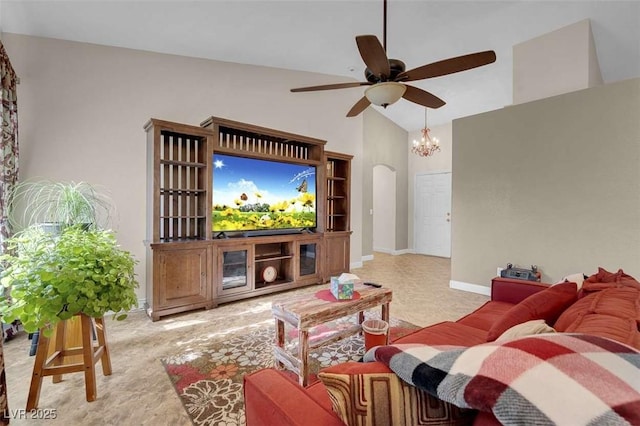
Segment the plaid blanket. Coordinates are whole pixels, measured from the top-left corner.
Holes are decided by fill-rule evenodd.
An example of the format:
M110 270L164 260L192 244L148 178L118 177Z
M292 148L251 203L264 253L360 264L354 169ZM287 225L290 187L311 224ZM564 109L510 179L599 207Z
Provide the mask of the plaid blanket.
M492 342L468 348L445 346L432 346L412 344L383 346L372 349L365 356L365 361L377 360L386 364L403 380L443 400L463 408L471 408L493 413L502 424L619 425L640 425L640 351L609 339L583 334L554 333L530 336L500 343Z

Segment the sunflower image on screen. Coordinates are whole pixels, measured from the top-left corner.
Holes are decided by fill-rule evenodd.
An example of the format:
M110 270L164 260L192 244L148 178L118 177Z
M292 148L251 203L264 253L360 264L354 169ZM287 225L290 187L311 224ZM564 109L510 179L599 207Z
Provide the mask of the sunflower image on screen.
M316 194L315 167L313 166L219 154L213 154L213 188L212 231L219 232L288 229L296 230L316 227Z

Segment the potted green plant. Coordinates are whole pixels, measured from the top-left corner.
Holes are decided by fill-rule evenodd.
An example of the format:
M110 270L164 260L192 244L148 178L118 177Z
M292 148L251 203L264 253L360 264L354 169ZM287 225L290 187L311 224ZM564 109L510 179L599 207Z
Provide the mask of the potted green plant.
M65 227L59 235L50 234L37 225L32 225L9 239L7 252L0 257L4 269L0 275L2 285L10 290L10 296L0 301L0 313L4 322L20 320L28 333L43 329L46 336L50 335L57 323L80 313L96 318L101 317L112 311L116 320L126 319L126 312L138 305L135 290L138 286L133 268L137 262L129 252L123 250L118 246L113 232L96 228L84 229L80 226Z
M61 228L78 224L82 224L86 227L93 226L101 228L106 228L111 216L113 205L110 198L103 191L99 191L95 186L86 182L57 182L46 180L39 180L35 181L24 181L17 185L12 192L9 199L10 222L14 229L22 229L36 223L45 228Z

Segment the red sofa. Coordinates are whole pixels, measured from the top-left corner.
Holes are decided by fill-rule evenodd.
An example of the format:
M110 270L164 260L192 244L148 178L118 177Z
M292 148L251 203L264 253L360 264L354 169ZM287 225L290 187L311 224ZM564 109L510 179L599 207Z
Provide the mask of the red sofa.
M400 338L392 343L418 343L432 345L452 345L469 347L495 339L500 333L513 325L533 319L545 319L548 325L554 325L560 315L561 327L556 327L556 331L568 331L599 335L610 338L640 349L640 334L635 322L640 320L640 284L634 281L621 285L620 270L616 277L595 274L587 280L579 294L575 284L554 286L539 283L498 278L493 280L490 300L473 312L454 322L443 322L423 328ZM244 377L244 394L247 426L266 425L344 425L343 421L333 410L327 387L319 380L303 389L285 372L274 369L263 369ZM378 362L362 363L353 362L326 369L361 373L374 372L391 372L386 366ZM474 417L446 423L484 425L499 424L491 413L481 412L477 414L473 412ZM577 297L588 295L589 279L594 293L589 297ZM555 295L550 299L544 296L551 293ZM601 283L608 278L609 284Z

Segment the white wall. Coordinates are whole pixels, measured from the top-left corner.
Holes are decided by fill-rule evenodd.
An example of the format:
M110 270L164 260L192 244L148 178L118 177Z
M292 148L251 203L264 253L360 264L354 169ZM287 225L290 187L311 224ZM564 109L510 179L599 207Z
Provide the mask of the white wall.
M374 165L373 170L373 249L380 252L391 253L395 252L395 234L396 214L396 208L394 200L396 199L396 172L387 166L383 165Z
M488 286L498 267L510 263L525 267L535 263L541 268L543 282L554 282L569 274L581 272L587 274L596 273L599 266L611 271L620 269L640 279L640 125L640 77L518 105L454 121L452 236L451 280L460 282Z
M426 157L421 157L411 152L411 148L413 145L413 140L420 140L421 134L420 130L409 132L408 137L408 179L409 183L408 187L409 191L408 196L408 219L407 217L409 249L414 249L414 217L415 177L419 174L439 172L451 172L452 162L452 126L450 122L439 126L431 127L431 136L438 138L440 144L441 150L432 156Z
M395 199L389 201L395 204L396 218L394 234L395 240L393 247L395 251L407 250L407 225L405 221L408 206L407 197L408 192L406 144L407 132L381 114L374 108L370 107L366 109L362 115L365 124L363 129L362 174L361 199L363 215L361 220L362 226L362 249L365 256L373 256L373 235L375 231L373 225L373 216L368 213L373 207L373 171L375 165L384 165L397 172L396 176ZM357 219L352 215L352 222Z
M587 19L513 46L513 103L518 104L596 86L603 83L591 30L590 21Z
M81 180L104 186L111 192L119 213L116 227L119 243L141 261L136 270L142 287L145 281L144 256L146 184L145 170L146 161L144 124L150 117L195 125L212 115L327 140L326 149L355 155L352 165L352 219L351 259L360 261L362 254L362 233L359 219L362 214L362 117L346 119L345 114L362 93L350 90L292 94L289 88L335 82L332 76L237 64L5 33L3 42L21 82L18 92L21 179L40 176L56 180ZM137 292L142 299L144 292L142 288Z

